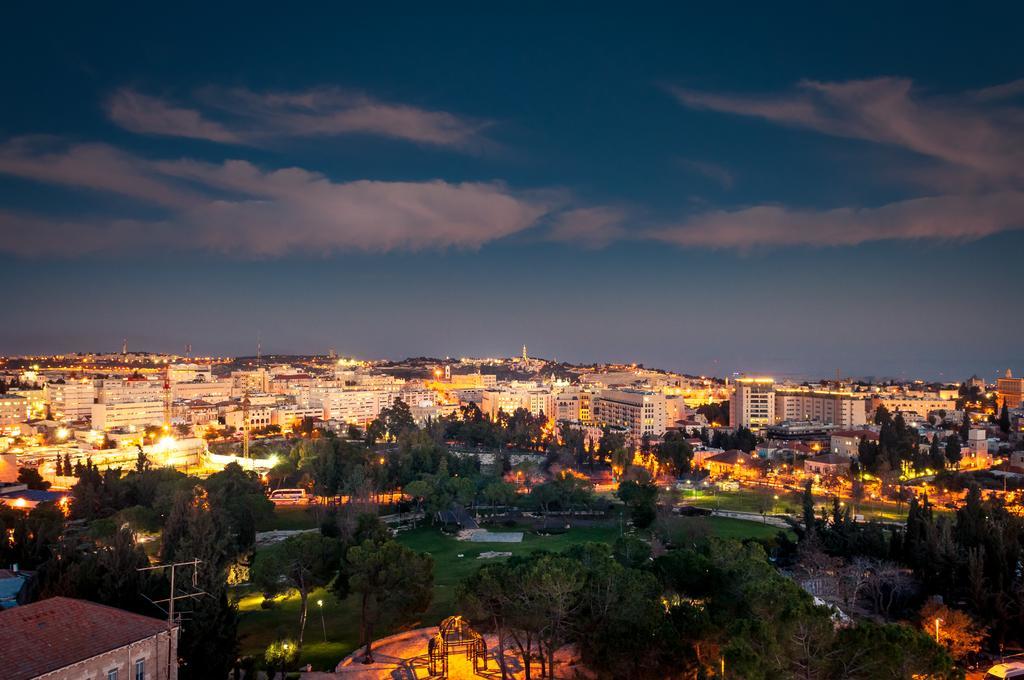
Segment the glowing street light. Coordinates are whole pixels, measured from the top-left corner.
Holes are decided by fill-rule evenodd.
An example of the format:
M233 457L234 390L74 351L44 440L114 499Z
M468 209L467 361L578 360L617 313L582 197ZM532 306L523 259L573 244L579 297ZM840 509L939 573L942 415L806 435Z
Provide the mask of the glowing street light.
M327 642L326 629L323 610L323 600L319 598L316 602L320 611L321 620L322 624L323 636L324 642Z

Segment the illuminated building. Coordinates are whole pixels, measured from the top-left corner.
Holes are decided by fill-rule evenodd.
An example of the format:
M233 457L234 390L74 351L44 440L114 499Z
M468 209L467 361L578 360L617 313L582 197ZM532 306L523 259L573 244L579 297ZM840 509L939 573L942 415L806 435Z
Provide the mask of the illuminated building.
M880 406L884 406L893 416L897 411L903 414L904 420L915 419L925 420L931 412L944 411L948 413L957 409L955 400L942 399L934 397L914 396L909 396L898 394L888 394L884 395L873 395L870 410L875 411Z
M771 378L739 378L734 382L733 389L730 399L730 417L729 426L736 427L761 428L775 423L775 381Z
M119 428L136 428L141 429L151 425L159 425L163 423L164 417L164 404L162 400L150 401L98 403L92 405L91 414L92 429L101 431Z
M93 403L95 398L95 389L92 380L68 380L64 382L55 382L47 383L44 388L46 401L50 406L51 412L54 419L65 421L73 421L90 417Z
M4 426L13 425L24 422L28 417L29 409L29 401L23 397L11 394L0 395L0 426Z
M790 390L779 389L775 393L775 421L812 421L839 426L845 428L855 428L867 424L867 400L865 395L856 395L851 393L822 391Z
M859 451L859 446L862 439L877 442L879 437L878 433L870 430L863 429L859 430L845 430L833 432L831 435L830 447L833 454L842 455L849 459L858 455Z
M1024 400L1024 378L1014 378L1011 370L1007 369L1004 376L997 379L996 388L998 396L998 402L1000 409L1004 403L1010 409L1020 408Z
M618 425L629 429L631 442L635 446L639 445L644 435L655 437L661 436L666 430L666 398L663 393L640 390L624 389L620 390L602 390L592 400L594 422L604 425Z

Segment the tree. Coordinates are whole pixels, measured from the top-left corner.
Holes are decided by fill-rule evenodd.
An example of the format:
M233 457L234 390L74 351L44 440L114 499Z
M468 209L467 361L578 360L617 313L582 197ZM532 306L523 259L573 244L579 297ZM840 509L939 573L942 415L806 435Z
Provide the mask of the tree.
M337 540L324 537L318 533L306 532L289 537L279 544L258 553L252 568L252 581L260 587L265 598L271 598L291 590L297 591L300 598L298 646L302 647L308 611L308 598L311 591L328 583L338 570L340 555L340 544Z
M906 626L895 624L879 624L866 621L838 631L831 656L831 677L842 678L846 680L876 680L883 679L900 680L913 677L942 678L954 679L957 675L950 658L943 648L925 634Z
M1006 400L1004 399L1001 411L997 422L1003 434L1005 435L1009 434L1011 427L1011 423L1009 415L1008 406Z
M294 664L298 659L300 648L293 640L286 638L273 641L267 648L264 653L264 660L267 665L269 680L273 680L279 668L282 678L286 677L286 669Z
M938 634L938 642L946 647L954 659L961 660L979 651L985 635L980 626L965 612L948 607L936 600L929 600L920 611L920 626L925 634L932 635ZM935 625L938 620L939 626Z
M513 504L517 496L515 484L498 479L488 483L483 490L483 496L491 506L505 506Z
M161 556L164 561L201 561L193 578L196 589L207 594L193 599L181 632L178 649L182 662L179 675L184 680L226 676L237 655L237 609L228 601L226 583L227 566L232 558L230 524L223 511L212 507L205 489L199 485L177 494L164 530Z
M28 488L34 490L46 490L50 488L51 483L43 479L38 469L34 467L20 467L17 479L18 482L27 485Z
M148 456L141 445L137 445L138 450L135 468L136 473L142 473L149 469L150 463Z
M758 513L762 516L763 521L766 525L766 515L771 512L774 507L774 499L769 494L759 494L756 501Z
M945 456L948 461L950 466L957 469L962 458L962 456L960 437L954 435L947 438L945 446Z
M613 555L616 561L624 567L633 569L645 567L650 558L651 554L651 546L646 542L638 538L631 536L622 536L615 540L613 548Z
M630 515L634 525L638 528L643 529L648 527L655 521L657 508L658 487L651 482L641 482L631 480L620 483L617 494L630 510Z
M684 432L670 431L665 433L663 440L657 447L656 456L658 463L672 470L677 476L689 472L693 456L693 451Z
M381 626L397 624L425 611L431 602L433 581L433 558L427 553L419 553L393 541L377 544L371 541L365 541L360 545L349 548L341 570L332 588L340 599L355 593L359 602L361 626L361 644L365 646L364 663L373 663L372 644L375 629Z

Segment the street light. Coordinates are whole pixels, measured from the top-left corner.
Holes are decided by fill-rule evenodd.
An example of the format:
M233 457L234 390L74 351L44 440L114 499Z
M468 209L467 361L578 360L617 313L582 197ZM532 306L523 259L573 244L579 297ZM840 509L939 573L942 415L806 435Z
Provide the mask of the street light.
M318 598L317 603L320 613L322 625L324 643L327 641L325 621L323 611L323 600Z
M940 629L940 624L943 620L937 617L934 622L935 624L935 634L936 642L939 643Z

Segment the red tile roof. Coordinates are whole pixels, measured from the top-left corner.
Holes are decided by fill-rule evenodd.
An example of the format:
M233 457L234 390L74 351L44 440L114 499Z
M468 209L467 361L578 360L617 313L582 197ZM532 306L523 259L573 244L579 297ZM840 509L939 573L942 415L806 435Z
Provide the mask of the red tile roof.
M55 597L0 612L0 672L5 680L28 680L166 631L168 625L163 621L87 601L62 597Z

